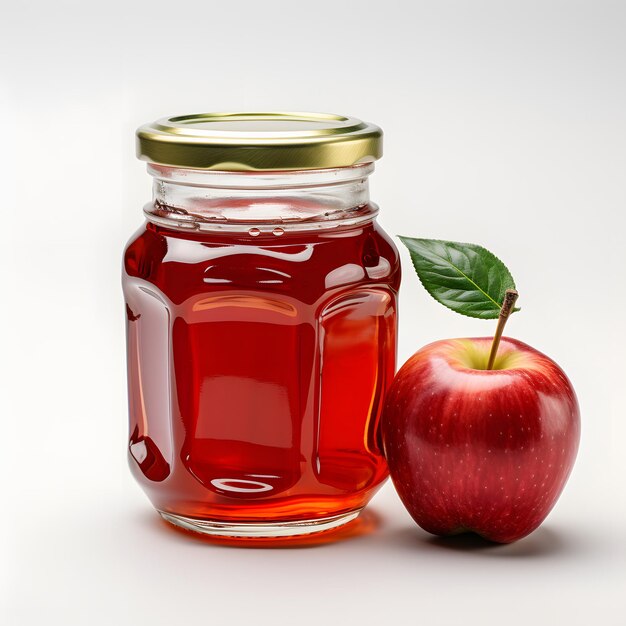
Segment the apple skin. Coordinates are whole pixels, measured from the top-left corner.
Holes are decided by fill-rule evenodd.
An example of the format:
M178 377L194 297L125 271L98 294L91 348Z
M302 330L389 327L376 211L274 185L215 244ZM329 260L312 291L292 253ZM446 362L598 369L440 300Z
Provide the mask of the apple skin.
M455 339L438 341L426 346L413 355L399 371L388 392L381 422L383 445L394 485L403 503L416 522L425 530L438 536L472 532L494 542L509 543L528 535L542 523L556 502L572 469L580 440L580 417L578 403L570 381L553 360L518 340L502 337L495 366L504 363L505 369L473 369L478 360L485 364L492 338Z

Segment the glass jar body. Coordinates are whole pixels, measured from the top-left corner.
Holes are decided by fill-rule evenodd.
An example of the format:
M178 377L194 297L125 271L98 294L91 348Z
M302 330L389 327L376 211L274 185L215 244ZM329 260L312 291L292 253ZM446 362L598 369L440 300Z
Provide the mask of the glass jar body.
M184 210L187 226L189 211L160 203L147 206L147 214L159 210L158 224L149 220L130 241L125 251L123 285L126 300L130 421L129 460L132 471L158 511L169 521L206 533L236 536L282 536L323 530L354 518L388 476L377 432L383 396L395 372L397 291L400 278L398 255L393 244L376 223L374 205L355 207L364 220L325 220L322 228L309 228L300 218L272 220L265 210L262 224L250 224L248 210L258 210L259 199L235 204L248 215L246 227L229 218L207 228L187 230L175 222ZM290 193L290 211L302 201ZM221 207L233 209L232 199L222 199ZM316 212L328 216L328 204ZM316 202L306 201L307 213Z

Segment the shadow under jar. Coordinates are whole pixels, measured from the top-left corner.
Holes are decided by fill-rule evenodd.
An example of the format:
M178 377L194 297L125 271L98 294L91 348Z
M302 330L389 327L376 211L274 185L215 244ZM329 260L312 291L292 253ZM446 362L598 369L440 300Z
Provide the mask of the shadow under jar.
M378 435L383 396L395 372L397 292L401 275L397 250L376 222L378 208L369 201L368 176L381 152L381 129L354 119L325 114L235 113L194 115L166 119L138 129L138 152L154 179L153 200L144 209L147 221L128 243L124 257L123 287L126 303L130 427L129 454L131 470L160 514L169 522L203 533L235 537L281 537L327 530L354 519L388 476Z

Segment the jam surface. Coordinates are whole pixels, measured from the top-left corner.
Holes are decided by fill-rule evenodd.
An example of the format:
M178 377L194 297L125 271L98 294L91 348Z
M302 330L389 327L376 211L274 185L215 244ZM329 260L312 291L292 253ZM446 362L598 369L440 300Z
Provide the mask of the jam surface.
M400 278L397 250L376 223L303 232L276 229L272 232L206 233L171 230L148 222L137 232L125 250L123 279L127 318L130 431L129 462L136 477L158 510L183 516L227 522L299 520L317 519L356 510L364 506L387 476L378 431L382 397L394 376L396 347L396 295Z

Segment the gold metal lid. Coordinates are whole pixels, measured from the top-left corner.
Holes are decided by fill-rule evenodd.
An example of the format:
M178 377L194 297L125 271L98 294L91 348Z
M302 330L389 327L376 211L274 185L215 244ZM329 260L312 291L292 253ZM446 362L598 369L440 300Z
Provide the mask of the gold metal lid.
M382 156L382 130L376 126L357 119L331 114L291 112L224 112L167 117L137 129L137 155L140 159L158 164L179 167L230 171L316 169L345 167L376 160Z

